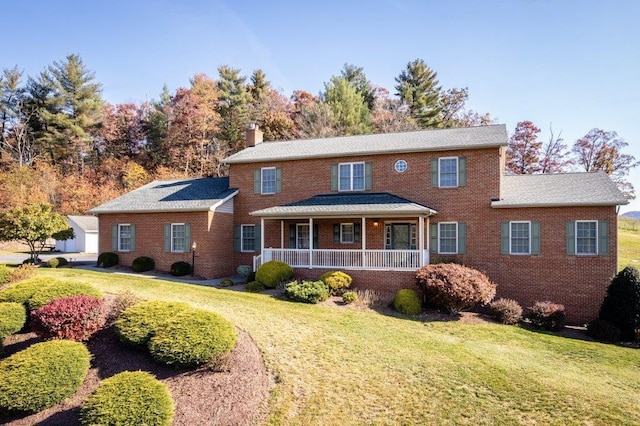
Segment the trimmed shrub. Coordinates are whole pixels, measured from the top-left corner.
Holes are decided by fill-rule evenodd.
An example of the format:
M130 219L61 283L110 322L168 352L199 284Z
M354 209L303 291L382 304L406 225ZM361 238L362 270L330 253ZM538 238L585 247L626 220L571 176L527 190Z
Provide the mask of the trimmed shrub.
M155 361L165 364L180 367L190 367L210 363L217 365L225 355L232 351L237 341L237 333L235 327L227 320L218 314L204 310L192 308L181 312L173 316L161 324L151 338L148 345L150 352Z
M530 312L527 317L535 327L550 331L557 331L563 328L566 320L565 308L563 304L558 304L548 301L539 302L539 301L529 308Z
M344 304L350 304L355 302L358 300L358 296L357 292L353 291L345 291L342 296L342 300Z
M11 285L0 291L0 302L13 302L26 305L28 301L37 291L58 283L62 283L62 281L51 278L32 278L30 279L24 280Z
M171 426L174 414L174 404L168 387L149 373L140 371L134 372L125 371L102 381L93 394L88 397L80 412L81 424L86 425L146 425Z
M417 292L411 289L401 289L396 292L393 302L394 309L399 312L406 315L416 315L421 313L422 309L421 302Z
M294 275L294 271L289 265L282 261L272 260L261 265L256 272L256 280L261 282L266 288L275 288L280 284L291 279Z
M345 273L341 271L330 271L323 274L319 279L319 280L324 282L328 287L331 294L341 294L348 288L349 288L352 282L352 277Z
M80 295L84 295L93 297L100 300L103 296L101 292L89 284L81 282L71 282L57 281L35 291L28 301L27 306L30 311L35 310L47 304L56 299L66 297Z
M11 270L9 280L12 283L30 278L35 274L36 270L35 266L31 264L25 264Z
M6 265L2 264L1 266L0 264L0 286L9 282L10 281L11 271Z
M430 264L419 269L416 274L416 284L424 293L427 302L444 307L452 314L469 309L478 304L488 304L496 294L496 286L484 273L468 267L452 263L445 264Z
M90 367L90 353L82 343L64 340L58 340L39 343L33 345L26 349L14 354L0 362L0 411L35 413L57 404L78 391Z
M250 281L252 282L248 282L246 286L246 290L253 293L258 293L264 291L265 289L264 285L261 282L257 281Z
M111 306L111 308L107 315L107 322L111 322L119 317L121 313L130 307L138 303L142 302L142 299L129 290L125 290L122 292L117 294Z
M98 256L97 263L97 267L107 268L115 266L119 264L119 258L117 254L112 252L103 252Z
M5 337L18 332L24 327L26 320L26 310L24 305L13 302L2 302L0 305L0 341Z
M256 280L256 273L255 271L251 271L247 277L247 282L251 282Z
M132 267L133 271L138 273L143 272L150 271L155 269L155 263L153 259L149 257L145 256L141 256L134 259L132 263Z
M31 328L35 333L44 338L65 339L77 341L85 341L104 326L106 318L102 300L84 295L78 295L56 299L36 310L31 312Z
M56 258L49 258L45 263L46 266L50 268L57 268L59 265L59 260Z
M252 267L248 265L239 265L236 270L236 272L239 276L244 277L248 277L251 272L253 272L252 269Z
M228 278L223 278L220 282L220 286L223 287L227 287L234 286L235 284L235 283L232 279Z
M182 261L178 261L178 262L173 263L170 268L170 271L171 275L176 276L185 276L191 273L192 269L190 264L186 262Z
M170 318L181 312L192 308L188 304L177 302L151 301L146 301L134 305L123 311L119 318L115 323L115 333L121 341L132 346L145 347L160 325L165 322Z
M102 381L94 393L88 397L80 413L82 425L127 425L131 424L154 425L171 425L174 413L174 404L168 387L149 373L140 371L134 372L125 371Z
M605 342L609 342L614 343L620 341L621 334L619 329L615 325L608 321L601 319L596 319L587 324L587 335L599 341Z
M612 280L607 289L606 295L600 308L599 318L607 321L613 324L620 330L622 339L627 340L633 340L635 337L635 329L640 328L640 270L636 267L632 266L628 266L618 273Z
M302 282L294 281L286 284L284 289L286 297L291 301L314 304L327 299L329 295L328 287L321 281L304 281Z
M522 318L523 309L518 302L512 299L500 298L490 303L489 308L489 315L495 320L503 323L509 325L517 324Z

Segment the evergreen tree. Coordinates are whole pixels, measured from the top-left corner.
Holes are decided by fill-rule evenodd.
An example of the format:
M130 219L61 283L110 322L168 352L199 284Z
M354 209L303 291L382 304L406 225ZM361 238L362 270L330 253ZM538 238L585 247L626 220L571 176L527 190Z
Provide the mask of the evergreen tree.
M344 77L338 77L334 76L325 86L324 99L331 109L338 127L338 134L343 135L362 134L371 131L370 127L371 117L363 96L356 91L355 87L350 84Z
M242 142L245 136L245 129L249 119L249 107L251 95L247 89L246 81L246 77L240 76L240 70L224 65L218 68L219 76L218 86L219 94L219 99L217 111L220 115L221 120L218 133L218 138L229 147L230 152L234 152L242 148Z
M341 76L351 85L355 88L356 92L362 96L365 103L366 103L367 107L370 112L374 111L376 100L376 92L373 86L364 73L363 68L350 64L345 63L341 72Z
M618 273L612 280L607 290L605 298L601 306L599 314L599 318L607 321L615 325L621 332L622 339L634 340L635 336L635 330L640 329L640 270L633 266L628 266Z
M172 113L171 96L168 87L164 85L158 101L152 101L151 105L147 108L146 120L144 124L147 140L145 151L147 159L146 163L147 169L154 170L159 167L168 165L169 159L167 144L167 136Z
M424 129L441 127L441 116L440 93L441 89L437 77L437 73L431 70L421 58L408 63L406 67L395 80L398 84L394 87L397 91L396 95L408 106L412 117L414 118L420 127Z

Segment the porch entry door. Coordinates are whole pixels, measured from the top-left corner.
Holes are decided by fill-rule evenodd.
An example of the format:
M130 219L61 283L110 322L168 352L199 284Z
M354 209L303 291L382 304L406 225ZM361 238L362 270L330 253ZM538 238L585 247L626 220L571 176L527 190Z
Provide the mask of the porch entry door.
M416 247L416 228L415 224L409 223L391 223L386 225L386 236L385 249L390 250L414 250Z

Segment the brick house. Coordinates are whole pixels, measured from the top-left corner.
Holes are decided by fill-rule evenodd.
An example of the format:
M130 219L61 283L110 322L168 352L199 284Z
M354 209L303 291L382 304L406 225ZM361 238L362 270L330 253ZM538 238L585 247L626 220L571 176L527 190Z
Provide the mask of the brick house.
M429 262L452 260L485 271L498 286L498 296L514 298L526 307L538 300L551 300L565 305L571 321L586 321L595 317L607 285L617 266L617 206L628 202L605 173L579 173L514 176L505 175L505 155L508 138L504 124L478 127L274 142L262 142L262 133L255 127L247 131L247 148L225 159L229 167L228 187L231 223L208 236L212 245L226 250L208 276L221 276L241 264L256 266L271 259L282 260L293 266L300 277L316 278L328 269L342 269L354 277L354 285L389 292L405 287L412 288L415 270ZM100 206L92 211L100 215L100 235L113 235L110 227L128 219ZM160 229L170 219L157 220L148 215L148 225ZM172 220L187 222L184 213L174 209ZM108 241L101 241L101 252L112 248ZM202 248L200 257L218 257Z

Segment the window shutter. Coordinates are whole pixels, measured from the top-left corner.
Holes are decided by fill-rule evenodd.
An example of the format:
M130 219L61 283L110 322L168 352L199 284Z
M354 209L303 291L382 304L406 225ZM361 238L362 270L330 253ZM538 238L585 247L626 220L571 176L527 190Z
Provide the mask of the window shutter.
M278 166L275 170L276 178L276 193L281 193L282 191L282 169L279 167Z
M319 232L319 226L318 224L314 224L313 226L312 239L312 248L315 249L319 248L319 240L318 236Z
M136 226L132 224L133 225L130 225L131 245L131 250L132 252L136 250Z
M433 253L437 253L438 247L438 228L437 223L431 223L430 226L430 252Z
M262 247L261 232L261 225L255 225L254 230L255 240L254 247L254 251L259 252L261 252Z
M338 189L338 164L332 164L331 167L331 190L333 191L337 191Z
M575 253L575 221L571 221L566 223L566 238L567 254L570 255L574 255Z
M340 224L334 224L333 227L333 241L336 242L340 242Z
M467 178L466 164L467 162L466 157L459 157L458 162L458 186L462 186L460 187L466 186Z
M171 224L164 224L164 252L170 252L171 250Z
M189 252L191 249L191 226L188 222L185 225L185 243L184 252Z
M112 251L114 252L118 251L118 226L117 224L112 226Z
M289 248L296 248L296 225L292 223L289 227Z
M366 162L365 165L365 190L371 190L372 188L372 162Z
M466 223L462 222L459 222L457 226L458 240L458 253L463 255L466 251Z
M354 223L354 242L360 242L361 228L361 224L357 223Z
M509 222L502 222L501 225L501 254L509 254L510 252L510 226Z
M261 170L262 169L258 168L254 170L254 193L256 194L260 194L261 192Z
M237 252L241 251L241 226L239 225L234 225L233 232L233 250Z
M540 252L540 222L532 222L531 225L531 254L539 254Z
M598 221L598 254L605 255L609 253L609 223L606 221Z
M431 159L431 186L433 187L437 187L439 186L438 175L438 160L436 157L435 159Z

